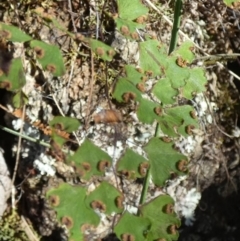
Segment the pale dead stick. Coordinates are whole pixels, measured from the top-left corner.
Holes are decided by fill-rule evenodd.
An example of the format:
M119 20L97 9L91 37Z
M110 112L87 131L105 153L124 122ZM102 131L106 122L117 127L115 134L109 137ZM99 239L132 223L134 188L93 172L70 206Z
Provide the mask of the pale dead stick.
M16 177L18 167L20 158L21 145L22 141L22 136L20 135L18 138L17 152L16 155L16 161L14 169L14 171L12 179L12 197L11 195L12 208L15 209L15 188L14 184ZM22 122L21 127L19 133L20 131L20 134L24 133L23 132L23 128L24 124L25 114L26 107L24 104L23 108L23 112L21 113L23 113L21 118Z
M27 222L24 216L21 216L21 224L22 228L25 232L29 239L29 240L34 241L39 241L39 240L36 236Z

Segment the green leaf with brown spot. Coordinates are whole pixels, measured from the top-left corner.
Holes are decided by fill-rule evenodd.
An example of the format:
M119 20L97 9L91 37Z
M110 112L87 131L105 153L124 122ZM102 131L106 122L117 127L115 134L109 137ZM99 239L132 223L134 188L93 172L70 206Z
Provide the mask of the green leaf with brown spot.
M111 61L116 53L114 49L111 47L100 41L93 39L88 39L88 41L85 37L85 41L87 41L90 47L95 54L100 58L106 61Z
M139 0L130 0L132 1L126 0L119 0L117 1L118 9L118 17L114 18L116 25L117 30L126 38L135 40L139 39L139 35L137 31L137 29L143 29L145 26L145 22L147 18L148 10Z
M83 240L84 234L84 229L90 228L87 226L97 226L100 220L99 216L90 208L86 206L85 200L87 191L86 188L78 186L72 186L66 183L62 183L56 188L51 189L47 192L46 196L53 208L57 214L57 218L59 222L66 225L69 231L70 236L70 240L78 241ZM65 220L67 216L67 223Z
M5 24L1 22L0 23L0 39L3 39L14 42L26 42L31 40L32 38L28 35L26 34L17 27L10 25Z
M62 131L67 131L65 132L72 133L74 131L78 130L78 129L80 125L79 121L75 118L69 117L59 116L55 116L49 123L50 126L54 128L58 129Z
M124 199L122 193L118 190L112 185L105 181L103 181L95 190L90 193L86 199L86 205L91 208L95 210L99 210L102 212L110 215L112 213L121 213L123 210L123 203Z
M127 149L124 154L119 160L117 163L117 171L121 174L125 175L130 179L142 178L144 177L146 173L146 169L148 168L148 160L136 153L132 150L131 149Z
M126 211L121 217L119 221L115 227L114 226L114 231L119 239L121 240L131 240L142 241L146 241L145 234L147 232L151 225L151 222L146 218L135 216ZM132 239L129 238L133 237L132 238Z
M162 78L156 83L153 89L153 94L164 104L174 104L176 101L176 99L175 99L178 94L178 90L172 87L172 84L169 78Z
M173 143L168 143L163 141L158 138L152 138L149 142L144 149L146 151L148 158L150 162L150 169L152 177L152 179L155 185L159 186L163 186L166 180L168 180L173 173L179 175L181 175L186 174L187 168L186 166L180 166L180 162L184 160L186 165L187 163L187 157L186 157L173 148ZM179 169L183 169L184 167L184 172ZM183 161L182 164L184 164Z
M15 108L22 108L26 103L27 105L28 99L28 98L23 91L19 90L21 91L18 91L18 92L14 94L13 98L12 102L13 100L13 104Z
M21 58L15 58L14 60L13 58L7 70L7 72L3 72L0 68L0 88L4 88L10 91L20 90L25 84L26 80L25 79L25 75L23 69Z
M91 142L90 140L86 139L73 155L73 156L69 157L67 162L73 166L75 170L76 174L78 174L82 179L87 180L88 180L95 175L98 176L103 176L105 171L105 167L109 167L112 165L112 161L109 155Z
M146 241L161 240L169 241L178 240L179 235L177 229L180 225L180 221L177 217L173 210L169 210L168 214L165 210L167 206L172 206L173 209L174 202L172 198L170 196L166 195L160 195L160 196L143 205L140 209L141 216L151 221L151 226L147 233L146 234Z
M187 129L190 127L193 129L199 127L197 119L192 118L191 113L194 109L192 106L188 105L182 105L184 106L179 106L167 108L164 109L164 114L157 119L161 128L162 131L166 134L173 137L175 136L176 137L180 134L185 137L191 134Z
M114 90L113 96L117 101L122 102L130 102L131 100L136 101L142 100L141 99L141 93L131 81L127 78L120 78L117 83Z
M148 40L143 42L142 41L139 45L140 63L141 70L142 68L144 72L149 72L150 77L153 78L160 75L166 67L167 65L167 52L165 47L160 44L157 40Z
M230 6L235 3L239 3L240 1L238 0L224 0L223 2L228 6Z
M62 76L65 72L65 67L63 61L62 55L60 50L57 46L48 44L41 41L36 40L32 40L31 42L30 40L30 46L33 50L36 56L38 62L42 65L43 69L48 71L52 73L53 76Z
M119 0L117 1L118 9L118 13L120 18L124 19L133 20L139 17L139 16L146 15L148 12L148 8L143 5L139 0L130 0L132 1L126 0Z

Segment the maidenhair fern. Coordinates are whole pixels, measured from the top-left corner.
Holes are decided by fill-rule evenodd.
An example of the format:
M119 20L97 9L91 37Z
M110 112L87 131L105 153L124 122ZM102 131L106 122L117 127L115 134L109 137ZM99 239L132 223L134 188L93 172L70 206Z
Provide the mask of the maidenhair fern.
M139 62L135 65L124 65L124 73L116 82L112 97L118 102L126 105L134 103L136 107L136 112L139 122L154 125L158 128L157 134L151 138L143 148L147 156L142 157L131 149L126 150L113 168L121 178L138 179L145 179L145 184L151 178L155 186L162 187L172 174L177 175L185 175L187 171L188 158L173 148L174 138L191 135L194 129L198 127L198 122L193 107L187 103L197 94L205 90L206 79L203 68L190 65L195 58L193 45L189 42L184 43L169 55L165 45L147 35L141 36L138 29L144 29L148 10L139 0L117 0L118 13L114 15L106 13L115 22L117 31L130 41L138 40ZM171 197L167 195L161 195L145 203L144 196L147 191L143 192L137 214L132 214L125 210L125 196L116 184L104 180L91 192L85 187L63 183L47 192L46 198L57 213L57 219L69 229L69 240L83 241L86 229L99 226L101 213L107 216L117 214L118 218L114 231L119 239L123 241L131 240L144 241L169 241L178 239L178 233L177 229L180 225L180 221L174 212L174 203ZM87 137L78 149L71 155L67 156L66 163L72 168L83 183L87 183L93 177L102 179L105 175L107 169L111 168L113 164L112 157L91 142ZM61 76L65 71L63 59L59 49L55 46L33 39L19 30L18 28L0 23L0 36L7 41L22 42L26 44L40 66L54 76ZM25 83L24 71L20 59L14 59L11 63L9 69L0 76L0 86L12 91L20 90ZM67 117L56 117L49 124L52 129L51 136L55 143L61 148L65 141L59 130L69 133L78 129L79 123L76 119ZM82 37L81 41L91 49L96 56L104 61L112 61L116 53L113 48L98 40ZM56 22L52 18L48 20L57 26ZM15 106L20 106L20 99ZM66 31L71 37L75 37Z

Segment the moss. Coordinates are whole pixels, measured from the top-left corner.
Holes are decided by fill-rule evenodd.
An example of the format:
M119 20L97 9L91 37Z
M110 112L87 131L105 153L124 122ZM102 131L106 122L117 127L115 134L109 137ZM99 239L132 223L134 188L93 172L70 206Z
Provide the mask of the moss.
M10 212L5 212L3 216L0 220L0 240L5 241L29 241L29 240L26 234L23 229L21 224L21 220L16 211L12 211Z

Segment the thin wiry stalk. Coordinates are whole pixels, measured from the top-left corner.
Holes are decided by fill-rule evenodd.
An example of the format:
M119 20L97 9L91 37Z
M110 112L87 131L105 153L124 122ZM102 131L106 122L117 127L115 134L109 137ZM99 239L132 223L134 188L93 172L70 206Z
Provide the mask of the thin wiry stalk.
M177 44L178 34L178 32L180 24L180 19L182 7L182 0L176 0L174 10L174 20L172 32L171 37L170 45L169 50L169 54L174 50ZM145 203L146 199L146 197L149 185L151 169L151 166L149 166L144 180L143 187L141 194L139 205L141 205ZM160 129L160 128L159 124L157 124L155 133L155 137L159 137ZM140 215L140 213L138 210L138 215Z
M171 39L169 49L169 54L176 48L178 37L178 32L180 27L181 13L183 1L181 0L176 0L174 10L174 19L172 31L171 35Z
M25 139L35 143L37 143L48 148L52 147L51 146L51 145L43 141L41 141L37 139L30 137L15 131L6 127L0 125L0 129L16 136L20 136Z
M143 185L143 189L142 190L140 199L139 204L140 205L144 204L146 200L147 193L149 185L150 177L150 172L151 166L149 166L149 167L146 174ZM140 211L138 209L138 215L140 215Z

